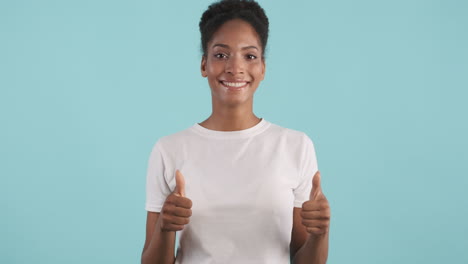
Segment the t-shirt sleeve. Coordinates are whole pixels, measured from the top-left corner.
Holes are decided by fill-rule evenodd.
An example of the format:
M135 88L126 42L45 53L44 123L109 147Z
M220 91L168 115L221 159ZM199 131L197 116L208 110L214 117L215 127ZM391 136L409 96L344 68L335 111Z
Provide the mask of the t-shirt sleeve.
M294 206L301 208L303 203L309 199L312 186L312 179L315 174L318 170L318 168L314 145L311 139L304 133L302 155L299 177L299 182L297 187L293 190L295 198L294 202Z
M150 155L148 162L147 172L146 179L146 201L145 210L153 212L160 212L167 196L171 193L169 186L166 179L166 169L164 163L163 155L161 149L159 140L154 146Z

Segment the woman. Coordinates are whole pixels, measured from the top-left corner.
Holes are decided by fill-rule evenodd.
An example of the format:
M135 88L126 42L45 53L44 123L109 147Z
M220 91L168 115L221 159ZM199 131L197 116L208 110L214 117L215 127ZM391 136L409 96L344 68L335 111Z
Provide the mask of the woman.
M159 139L155 145L150 156L147 177L147 215L146 239L142 255L142 263L287 263L325 263L328 255L328 233L330 217L329 205L320 188L320 181L313 144L305 133L281 127L256 116L253 112L253 96L265 74L265 62L264 53L268 36L268 20L262 8L255 1L227 0L212 4L201 17L200 26L203 53L201 64L201 75L208 79L212 97L212 114L205 120L185 130ZM180 243L174 256L176 230L180 232Z

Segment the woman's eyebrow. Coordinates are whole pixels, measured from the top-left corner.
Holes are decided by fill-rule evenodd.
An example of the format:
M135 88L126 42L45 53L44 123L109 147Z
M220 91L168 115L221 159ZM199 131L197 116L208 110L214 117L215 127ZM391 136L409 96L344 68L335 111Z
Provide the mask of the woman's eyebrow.
M226 48L228 49L230 48L229 45L218 43L216 44L215 45L214 43L213 48L218 47ZM255 46L247 46L240 48L243 50L250 49L254 49L258 50L259 49Z

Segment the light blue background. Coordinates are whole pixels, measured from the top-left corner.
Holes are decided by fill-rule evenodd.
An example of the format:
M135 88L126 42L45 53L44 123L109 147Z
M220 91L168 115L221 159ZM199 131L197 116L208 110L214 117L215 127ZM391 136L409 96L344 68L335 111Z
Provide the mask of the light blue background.
M205 119L211 111L209 87L199 72L200 53L198 23L200 16L211 1L58 1L4 1L0 2L0 154L1 161L0 172L0 263L139 263L145 235L145 182L147 162L152 146L159 137L179 131ZM260 1L271 21L266 78L256 94L255 111L257 115L277 124L306 132L315 142L324 191L330 201L332 212L329 264L347 263L468 263L468 174L468 124L467 120L468 78L468 2L452 0L338 1Z

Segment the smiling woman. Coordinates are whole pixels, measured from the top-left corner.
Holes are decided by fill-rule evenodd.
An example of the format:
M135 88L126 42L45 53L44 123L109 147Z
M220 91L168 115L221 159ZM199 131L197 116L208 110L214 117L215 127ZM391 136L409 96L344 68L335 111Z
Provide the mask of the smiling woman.
M207 77L212 93L213 112L219 112L214 109L226 108L226 106L240 109L244 108L249 109L253 104L253 96L257 88L264 77L265 71L265 62L262 55L261 43L255 31L249 23L239 19L235 19L227 22L221 26L208 44L207 54L203 55L201 66L202 76Z
M210 5L201 18L200 27L203 55L201 59L201 75L207 78L211 90L212 104L212 113L207 119L182 131L160 138L154 146L149 159L146 187L147 196L146 205L147 212L146 239L142 255L142 263L290 263L325 263L328 255L328 236L330 217L330 208L320 186L320 178L313 143L305 133L276 125L256 116L253 111L254 94L265 75L265 61L264 52L268 37L268 20L263 9L255 1L225 0ZM180 232L180 241L174 256L176 232Z

